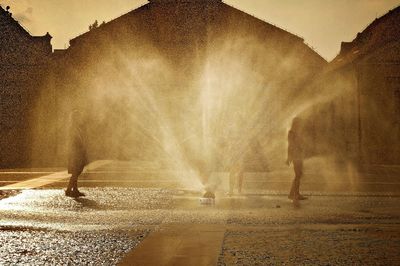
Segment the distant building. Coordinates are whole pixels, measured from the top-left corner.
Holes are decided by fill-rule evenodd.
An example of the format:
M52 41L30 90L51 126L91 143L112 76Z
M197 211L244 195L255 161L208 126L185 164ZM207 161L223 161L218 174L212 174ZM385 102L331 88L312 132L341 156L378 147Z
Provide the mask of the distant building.
M52 47L50 43L52 37L47 33L44 37L33 36L28 32L13 18L11 13L4 9L0 5L0 167L13 167L29 165L30 151L31 145L30 134L33 125L31 123L33 101L40 92L41 82L47 73L47 67L48 61L52 53Z
M225 123L233 119L237 110L250 110L266 99L253 126L248 121L255 115L250 113L240 126L248 126L248 133L265 139L265 126L271 126L273 131L281 127L276 125L286 119L285 115L292 105L302 104L299 89L312 80L327 64L325 60L304 43L304 39L234 8L218 0L152 0L146 4L105 24L91 30L71 40L70 47L63 52L58 52L53 67L52 80L42 93L56 98L42 99L47 108L38 113L42 123L55 125L50 134L37 134L40 139L35 143L55 143L53 158L57 158L61 164L65 159L67 134L66 119L73 108L84 108L96 116L92 118L99 123L90 144L93 157L132 158L150 160L163 153L167 156L165 149L159 147L170 134L170 140L185 144L196 134L199 143L205 140L198 135L219 134L218 138L226 137L226 132L217 132L210 125L219 124L208 112L199 100L204 97L204 86L211 86L207 91L210 104L217 104L214 97L226 97L221 93L241 84L235 102L231 102L223 114ZM188 154L194 154L192 150L199 147L181 147ZM279 132L278 136L284 141L286 132ZM197 143L200 147L205 145Z
M329 65L299 37L234 8L218 0L151 0L147 4L72 39L68 49L52 51L50 34L41 37L31 36L7 11L0 7L0 167L34 166L54 164L62 165L66 159L68 115L75 108L84 109L93 119L88 142L92 159L110 158L156 160L161 153L165 156L174 155L176 143L183 152L173 159L185 160L185 156L198 156L195 145L204 146L207 134L222 141L215 146L223 146L231 131L244 129L258 142L263 143L266 137L275 142L266 145L284 147L286 133L281 130L289 114L304 110L300 115L306 120L307 156L332 155L340 161L349 161L359 165L400 165L400 8L396 8L372 23L351 42L344 42L340 53ZM218 97L231 97L224 94L231 87L237 89L233 102L216 116L209 112L218 106ZM210 125L225 125L224 130L216 132ZM252 115L255 109L261 113ZM273 156L285 156L279 152ZM205 102L201 102L202 97L207 97ZM254 115L257 121L250 121Z
M308 119L308 130L313 144L312 153L337 155L339 159L351 160L360 165L400 165L400 6L373 22L351 42L344 42L340 53L329 65L326 71L316 80L312 86L327 94L333 96L306 110L302 115Z

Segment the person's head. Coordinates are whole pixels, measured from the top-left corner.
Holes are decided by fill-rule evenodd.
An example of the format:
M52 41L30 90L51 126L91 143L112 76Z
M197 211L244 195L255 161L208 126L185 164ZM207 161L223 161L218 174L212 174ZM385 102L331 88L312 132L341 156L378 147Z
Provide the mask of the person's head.
M298 131L296 130L300 130L301 127L303 122L302 123L302 119L298 117L295 117L292 121L292 123L291 130Z

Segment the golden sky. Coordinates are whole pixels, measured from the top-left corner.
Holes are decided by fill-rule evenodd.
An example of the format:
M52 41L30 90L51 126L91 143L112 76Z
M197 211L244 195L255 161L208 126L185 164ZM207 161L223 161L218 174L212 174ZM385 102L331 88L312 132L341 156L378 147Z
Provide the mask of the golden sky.
M400 0L226 0L224 2L266 21L276 25L304 38L306 42L325 58L330 60L338 53L341 41L350 41L371 22L377 17L381 16L396 6L400 5ZM14 17L28 30L34 35L43 35L48 31L53 37L52 43L54 48L63 48L68 46L69 40L88 30L88 25L96 20L103 21L108 21L121 15L148 2L144 0L21 0L0 0L2 6L10 5Z

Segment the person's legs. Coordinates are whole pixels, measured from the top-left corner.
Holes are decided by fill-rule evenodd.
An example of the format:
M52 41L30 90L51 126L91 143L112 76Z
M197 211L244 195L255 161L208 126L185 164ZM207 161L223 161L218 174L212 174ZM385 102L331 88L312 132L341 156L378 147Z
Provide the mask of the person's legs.
M73 186L73 190L71 191L73 191L75 196L80 197L84 197L85 195L85 194L79 191L78 188L78 177L80 176L77 176L74 180Z
M295 185L295 177L294 180L293 179L291 187L288 198L291 199L295 198L294 197Z
M305 200L308 198L303 196L302 196L299 191L300 187L300 181L303 174L303 161L301 160L297 160L293 162L294 166L295 176L295 178L292 185L293 189L292 195L293 199L300 200Z
M70 192L74 189L74 184L76 183L75 180L77 180L78 177L76 175L72 174L69 181L66 191L67 192L65 193Z
M303 175L303 161L301 160L297 162L296 176L298 176L297 181L296 188L299 201L300 200L305 200L308 198L300 194L299 190L300 186L300 181Z
M299 178L295 176L291 186L290 192L288 198L292 200L294 199L298 199L299 197L299 192L300 180Z
M72 173L67 188L65 192L65 195L71 197L78 197L85 196L85 194L80 192L78 189L78 178L82 171L78 171L80 172Z
M242 188L244 173L241 169L238 174L238 189L239 195L242 191Z
M77 192L77 183L78 175L74 173L73 173L70 178L67 188L65 192L65 195L69 197L79 197L76 192Z
M75 176L77 177L73 179L73 183L72 190L74 191L78 190L78 177L80 176Z
M295 180L294 195L298 197L300 196L299 187L300 189L300 180L302 176L303 172L303 161L299 160L295 160L294 162Z
M236 175L235 171L231 170L229 174L229 195L232 195L234 190L235 184L235 179Z
M303 162L300 160L294 160L293 163L295 175L294 179L292 183L291 189L289 194L289 198L293 200L300 200L301 198L299 190L300 186L300 180L302 176L303 170Z

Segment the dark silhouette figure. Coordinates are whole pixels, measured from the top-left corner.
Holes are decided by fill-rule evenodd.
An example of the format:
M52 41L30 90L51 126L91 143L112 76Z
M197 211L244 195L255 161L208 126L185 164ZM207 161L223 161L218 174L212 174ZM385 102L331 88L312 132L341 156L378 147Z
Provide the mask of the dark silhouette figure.
M243 162L238 162L230 168L229 181L229 195L233 195L234 189L237 183L238 190L239 195L240 194L242 190L243 178L244 175Z
M233 195L233 192L236 185L238 189L238 193L241 194L243 185L244 175L245 172L264 171L269 171L266 158L265 157L262 150L261 145L257 139L252 139L254 140L249 141L249 145L246 148L245 152L239 156L238 160L234 160L234 162L231 166L230 170L229 191L229 195Z
M70 180L67 188L65 192L65 196L73 197L78 198L76 197L86 196L78 190L78 177L82 172L85 166L88 162L86 150L85 137L85 125L82 113L76 110L71 113L71 120L69 136L68 166L68 173L71 174Z
M301 126L302 122L300 118L294 118L292 122L292 126L288 134L288 152L287 163L290 167L291 162L293 164L295 176L291 188L289 195L289 199L293 200L293 203L297 204L299 200L303 200L307 199L299 193L300 185L300 180L303 174L303 158L304 160L303 142L301 134Z

